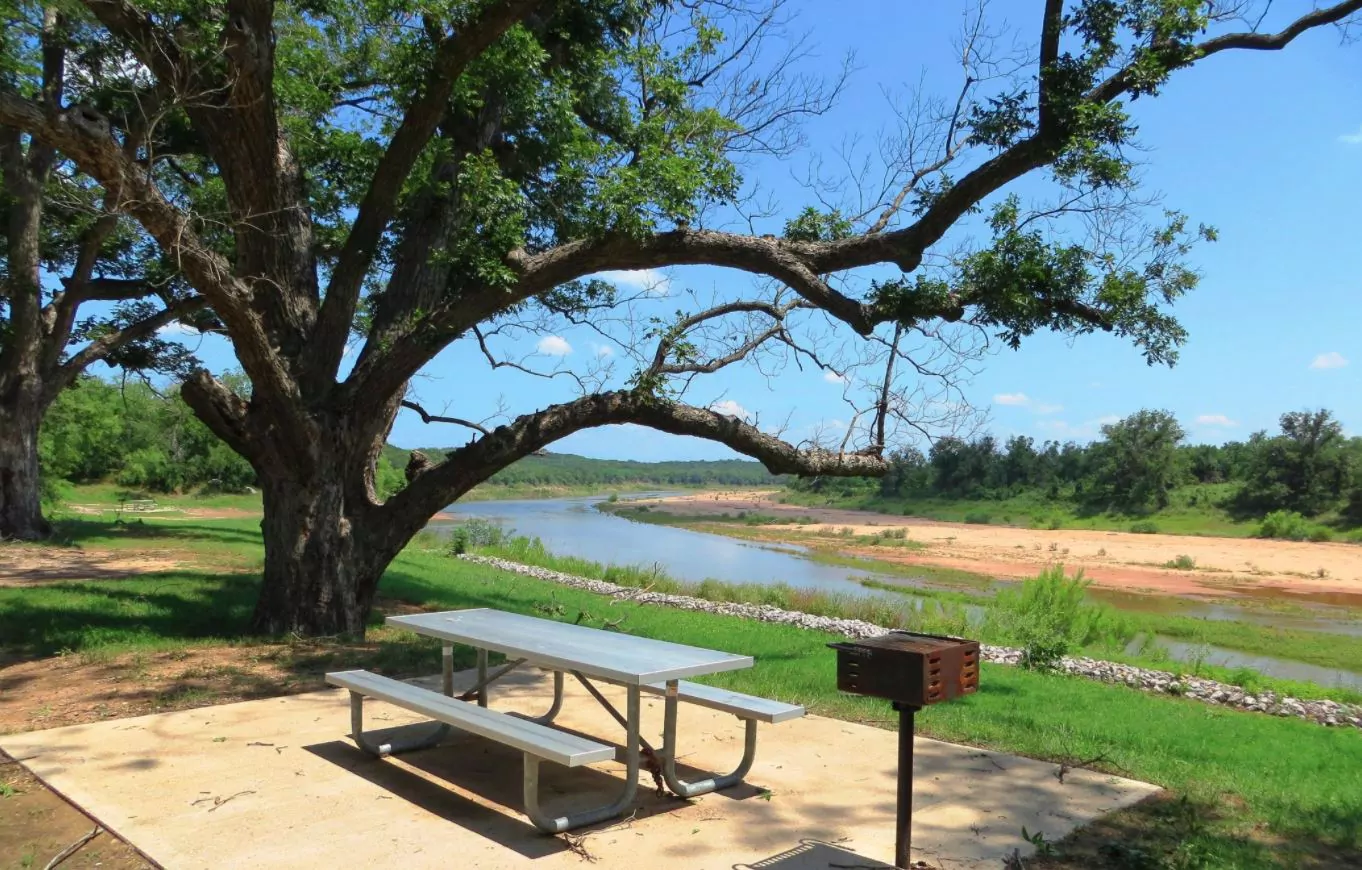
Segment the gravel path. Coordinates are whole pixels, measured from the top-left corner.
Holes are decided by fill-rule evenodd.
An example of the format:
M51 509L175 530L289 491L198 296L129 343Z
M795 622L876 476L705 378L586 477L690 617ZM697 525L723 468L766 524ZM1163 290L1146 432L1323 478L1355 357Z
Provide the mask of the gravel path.
M1063 672L1099 681L1122 684L1155 693L1170 694L1237 709L1298 718L1324 725L1362 727L1362 707L1325 700L1304 700L1280 696L1270 691L1253 694L1242 688L1212 680L1082 657L1065 657L1058 666ZM647 591L491 557L465 554L461 559L595 593L647 603L789 625L854 638L867 638L889 633L889 629L865 621L813 615L764 605L715 602L695 597ZM997 664L1017 666L1023 654L1020 649L981 645L984 660Z

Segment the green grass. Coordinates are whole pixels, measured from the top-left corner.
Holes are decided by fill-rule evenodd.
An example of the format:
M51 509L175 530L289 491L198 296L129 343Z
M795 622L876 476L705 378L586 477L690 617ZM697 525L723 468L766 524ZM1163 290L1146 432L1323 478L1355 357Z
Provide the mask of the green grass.
M1179 836L1178 845L1234 862L1202 864L1246 869L1302 865L1309 855L1326 851L1346 862L1362 859L1362 740L1352 729L1327 729L1296 720L1241 713L1084 680L984 665L979 694L922 711L917 720L924 735L1057 761L1102 758L1110 770L1162 784L1200 807L1219 807L1218 818L1200 817ZM441 553L412 549L397 559L382 582L381 595L434 608L491 607L596 625L622 619L618 628L629 633L755 655L758 667L711 678L715 684L806 705L815 713L891 727L894 721L886 703L839 694L835 689L834 657L825 646L831 635L734 618L625 603L451 559ZM254 577L184 571L119 582L65 584L23 589L0 589L0 637L9 652L32 656L53 654L110 655L123 651L242 641L255 591ZM434 648L397 645L387 664L394 673L435 668ZM240 526L225 525L219 546L236 547ZM169 536L167 546L197 545L197 541Z
M259 493L158 493L113 484L102 483L71 486L67 492L65 501L77 505L93 505L108 509L118 508L120 501L143 500L154 500L159 508L185 509L190 508L228 508L258 512L262 510L262 501ZM125 511L125 518L137 516L141 512Z

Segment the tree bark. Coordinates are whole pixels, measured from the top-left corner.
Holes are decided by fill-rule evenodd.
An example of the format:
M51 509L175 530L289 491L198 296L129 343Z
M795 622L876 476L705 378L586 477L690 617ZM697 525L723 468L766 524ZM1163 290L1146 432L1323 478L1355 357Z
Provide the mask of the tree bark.
M355 510L347 504L345 481L340 474L321 475L311 480L280 474L262 476L264 504L262 527L265 549L265 563L261 590L252 621L252 630L257 634L362 637L380 577L391 558L367 545Z
M0 461L0 539L39 540L47 538L51 533L51 526L42 515L40 499L38 450L38 435L42 414L40 403L22 396L12 400L0 400Z

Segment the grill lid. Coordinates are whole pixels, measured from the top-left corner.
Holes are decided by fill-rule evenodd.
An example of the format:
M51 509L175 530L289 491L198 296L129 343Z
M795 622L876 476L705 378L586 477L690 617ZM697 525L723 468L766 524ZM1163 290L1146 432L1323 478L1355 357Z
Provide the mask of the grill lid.
M963 638L916 633L904 631L891 631L890 633L869 639L831 643L827 646L836 649L854 650L859 649L878 649L926 654L930 654L945 648L971 642Z

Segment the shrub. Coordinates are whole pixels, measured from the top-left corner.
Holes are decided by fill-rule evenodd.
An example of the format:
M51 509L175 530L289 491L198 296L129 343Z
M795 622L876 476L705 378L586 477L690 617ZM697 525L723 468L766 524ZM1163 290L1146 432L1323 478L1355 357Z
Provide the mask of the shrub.
M494 522L478 517L471 517L452 530L450 550L453 555L460 555L480 547L498 547L508 543L511 539L512 533ZM517 539L526 542L524 546L529 546L528 539Z
M1165 567L1183 570L1192 570L1197 566L1194 558L1185 554L1181 554L1176 559L1165 562Z
M1052 667L1069 651L1096 644L1106 649L1123 649L1138 633L1129 618L1108 607L1088 601L1086 591L1091 582L1084 580L1081 570L1069 578L1061 565L1055 565L1017 586L1000 590L985 608L983 632L998 642L1022 647L1024 665L1030 667Z
M1311 525L1299 512L1284 510L1278 510L1270 513L1265 516L1259 528L1258 537L1302 541L1308 539L1311 529Z
M964 520L965 524L990 524L992 518L991 514L984 512L976 512L973 511L965 513Z
M615 493L611 493L606 500L609 503L613 504L619 502L619 496Z
M1130 532L1138 534L1155 534L1159 533L1159 528L1155 522L1147 520L1134 522L1130 527Z
M1321 526L1316 526L1309 532L1309 540L1313 542L1328 542L1334 540L1334 535L1328 528Z

